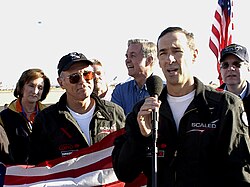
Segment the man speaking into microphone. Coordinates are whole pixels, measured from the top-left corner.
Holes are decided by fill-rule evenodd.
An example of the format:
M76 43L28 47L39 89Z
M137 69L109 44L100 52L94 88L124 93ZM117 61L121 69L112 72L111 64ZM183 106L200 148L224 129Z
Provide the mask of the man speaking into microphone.
M132 112L127 116L125 128L126 128L126 133L115 140L112 155L114 170L119 180L126 182L132 182L142 171L147 178L147 186L160 187L222 187L226 186L239 187L250 186L250 155L249 151L250 145L248 130L248 123L241 99L237 96L228 92L219 92L209 86L203 84L198 78L193 75L192 70L193 65L196 61L198 51L195 45L194 35L179 27L169 27L163 31L158 38L157 45L159 63L167 83L158 97L152 95L141 101L135 105ZM152 173L152 159L154 155L154 136L152 136L154 129L153 124L158 121L157 140L157 173ZM156 114L159 110L157 120L152 120L152 112ZM153 182L155 175L157 178L157 183Z

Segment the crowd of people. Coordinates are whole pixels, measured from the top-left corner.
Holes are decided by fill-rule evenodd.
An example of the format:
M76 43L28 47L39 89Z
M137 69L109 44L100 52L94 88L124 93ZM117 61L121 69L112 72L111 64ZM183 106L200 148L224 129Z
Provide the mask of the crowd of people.
M145 39L134 39L128 40L125 63L129 75L132 79L111 88L108 83L102 62L96 59L91 60L79 52L71 52L61 57L57 65L58 76L57 80L60 86L65 92L56 103L46 106L42 104L50 89L50 80L41 69L29 69L24 71L18 81L14 93L15 98L0 114L0 162L7 164L38 164L45 161L67 156L80 149L88 147L100 141L114 131L124 129L124 133L115 139L112 154L112 162L114 171L118 179L126 183L130 183L143 173L147 179L147 186L160 187L212 187L231 186L244 187L250 185L250 154L249 123L250 117L249 96L250 92L249 83L246 77L250 70L248 53L246 48L238 44L229 45L221 51L220 60L220 67L223 83L217 88L202 83L199 78L193 75L192 68L196 61L198 53L195 43L194 34L180 27L168 27L160 33L156 44ZM165 78L162 84L163 88L157 96L150 94L147 80L154 75L154 67L158 62ZM153 123L155 119L158 125L155 137ZM155 167L152 161L155 153L157 162ZM156 138L156 146L152 139Z

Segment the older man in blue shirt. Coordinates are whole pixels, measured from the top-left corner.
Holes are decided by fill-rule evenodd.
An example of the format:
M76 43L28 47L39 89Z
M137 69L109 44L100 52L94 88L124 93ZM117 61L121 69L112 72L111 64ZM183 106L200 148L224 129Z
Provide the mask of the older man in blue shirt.
M126 54L126 58L125 62L128 70L128 75L132 77L133 79L123 83L118 84L113 91L111 101L119 105L123 108L126 115L130 112L135 104L142 99L149 95L146 86L146 79L153 74L153 70L157 60L157 48L154 43L144 39L133 39L128 41L128 48Z

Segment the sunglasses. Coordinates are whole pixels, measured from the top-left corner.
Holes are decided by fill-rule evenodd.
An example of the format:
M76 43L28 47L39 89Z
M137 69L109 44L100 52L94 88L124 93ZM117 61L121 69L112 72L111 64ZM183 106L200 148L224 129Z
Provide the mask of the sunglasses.
M243 62L233 62L231 66L235 68L241 68L241 66L245 63ZM225 62L221 63L220 67L223 69L228 69L230 65L229 64L228 62Z
M94 73L91 71L83 71L85 72L78 73L74 73L66 77L67 78L69 78L69 81L71 84L75 84L79 82L82 76L83 76L84 79L88 81L88 80L92 80L94 77Z

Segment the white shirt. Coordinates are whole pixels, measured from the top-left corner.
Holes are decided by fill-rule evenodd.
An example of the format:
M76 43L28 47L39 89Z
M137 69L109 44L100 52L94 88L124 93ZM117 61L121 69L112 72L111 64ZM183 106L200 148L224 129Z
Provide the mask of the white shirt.
M68 107L67 107L72 115L79 125L82 131L86 137L87 138L87 142L90 146L90 140L89 125L93 115L95 108L95 103L92 108L88 112L84 114L80 114L75 112Z
M186 95L179 97L175 97L168 94L167 97L167 99L169 103L170 107L174 117L175 123L176 121L177 130L178 132L179 127L179 123L187 108L193 99L195 94L195 90Z

